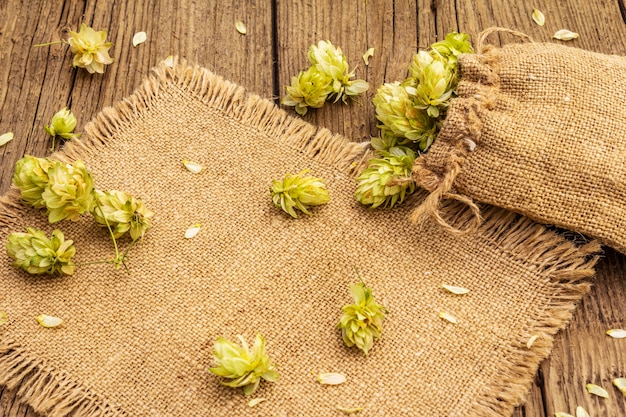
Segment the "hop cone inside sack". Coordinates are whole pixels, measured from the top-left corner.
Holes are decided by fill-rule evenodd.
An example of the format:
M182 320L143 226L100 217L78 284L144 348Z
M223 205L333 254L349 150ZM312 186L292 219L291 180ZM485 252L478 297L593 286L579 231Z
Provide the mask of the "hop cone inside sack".
M382 158L373 158L368 161L368 167L357 177L358 185L354 196L359 202L372 208L382 207L391 208L397 203L402 203L406 197L415 191L415 183L410 180L413 163L416 155L411 149L401 146L396 146L387 151L380 152Z
M382 324L386 310L383 306L375 302L371 289L362 282L350 286L350 291L353 298L354 304L346 305L342 308L343 314L337 327L341 329L344 343L349 347L356 346L360 349L367 355L373 344L374 340L380 338L382 330Z
M111 228L115 238L118 238L130 230L131 239L135 241L142 237L151 226L150 218L153 216L153 212L148 209L142 201L124 192L113 190L104 192L96 190L97 203L91 212L96 222L104 226L108 223Z
M19 232L10 234L6 246L7 254L15 260L12 265L17 268L21 268L31 274L50 274L59 273L71 275L74 271L75 267L71 260L76 251L72 240L65 240L63 233L59 230L54 230L49 239L42 230L28 228L26 233Z
M309 170L303 170L298 175L286 174L282 181L274 180L270 190L273 202L275 206L282 209L294 218L298 218L295 208L306 214L310 215L309 207L324 204L331 200L329 195L324 179L305 175Z
M235 388L242 387L245 395L251 395L258 387L261 379L271 382L277 381L279 377L277 370L271 363L270 359L267 355L265 349L265 339L257 333L254 344L251 349L242 336L238 336L242 346L237 345L233 342L223 338L218 338L214 345L214 353L215 367L209 369L210 372L218 376L230 379L230 381L220 381L223 385Z

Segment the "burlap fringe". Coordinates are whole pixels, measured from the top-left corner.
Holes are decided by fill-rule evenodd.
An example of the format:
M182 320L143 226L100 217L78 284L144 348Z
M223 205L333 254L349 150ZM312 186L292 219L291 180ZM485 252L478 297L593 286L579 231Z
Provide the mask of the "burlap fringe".
M468 415L484 417L501 417L521 402L537 369L537 363L549 355L553 341L553 335L570 319L575 301L591 287L586 280L594 274L593 268L598 259L599 244L592 242L578 248L571 242L524 217L492 207L482 211L487 221L475 226L475 212L457 209L465 202L457 202L448 207L452 213L448 220L460 228L474 227L480 230L484 244L503 252L522 264L533 265L554 283L552 306L537 317L529 319L540 324L533 334L539 337L531 350L525 346L530 334L520 334L516 345L511 347L512 355L502 366L494 383L486 387ZM191 67L177 61L172 68L162 63L151 77L131 96L112 108L104 109L85 129L86 135L80 140L73 141L53 157L63 160L83 159L105 146L116 131L134 122L156 99L164 82L172 82L180 88L193 94L211 106L218 108L311 157L354 175L371 156L366 144L352 142L323 128L316 128L305 122L290 117L271 102L254 95L246 95L244 89L217 76L203 68ZM17 390L18 397L30 405L38 412L54 417L63 417L73 413L88 417L110 417L127 415L121 409L108 403L106 399L27 352L12 340L1 340L0 345L0 384ZM19 214L19 196L12 189L9 195L0 200L0 228L16 224Z

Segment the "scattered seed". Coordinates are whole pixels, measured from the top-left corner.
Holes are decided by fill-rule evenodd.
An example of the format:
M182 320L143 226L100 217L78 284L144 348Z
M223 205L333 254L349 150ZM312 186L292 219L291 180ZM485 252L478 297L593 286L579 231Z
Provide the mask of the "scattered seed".
M134 47L138 46L140 44L144 43L147 39L147 35L145 32L141 31L136 33L135 33L132 40L132 43Z
M534 335L530 337L526 344L527 348L530 349L532 349L531 348L535 342L539 337L538 335Z
M202 165L198 164L198 163L187 160L183 160L182 162L185 167L191 172L196 174L201 172L202 168L203 168Z
M457 295L462 295L466 294L471 290L461 287L454 286L443 284L442 283L442 287L449 292L454 294Z
M440 312L439 315L439 317L451 323L455 324L457 323L457 319L448 313L446 312Z
M1 326L5 325L8 321L8 316L5 312L1 311L0 312L0 326Z
M0 146L3 146L14 138L14 134L12 132L8 132L1 135L0 136Z
M532 18L535 23L540 26L544 26L545 22L545 17L543 13L539 10L538 9L534 9L532 13Z
M174 57L171 55L169 55L165 60L165 65L168 67L173 68L174 64Z
M340 373L320 373L317 377L318 383L326 385L338 385L343 383L347 380L345 375Z
M591 394L599 396L605 398L609 399L609 395L607 391L601 387L597 385L591 383L586 385L587 391Z
M576 411L576 417L590 417L590 416L586 410L581 406L577 406Z
M241 34L244 35L247 33L247 29L245 25L242 21L238 20L235 23L236 30Z
M201 224L199 223L197 223L187 229L185 233L185 238L189 239L194 237L197 235L201 228Z
M562 40L563 41L567 41L575 39L579 37L579 34L568 30L566 29L561 29L556 32L553 36L554 39Z
M36 319L41 326L48 328L53 328L58 326L62 324L63 322L64 321L60 318L54 317L43 314L41 315L36 317Z
M617 339L621 339L626 338L626 330L620 329L611 329L606 331L606 334L613 338Z
M260 403L268 400L265 398L255 398L257 399L253 399L248 402L248 406L252 408L253 407L254 407Z
M619 391L625 396L626 396L626 378L617 378L612 380L613 385L618 388Z
M363 59L366 66L370 65L369 64L369 58L373 56L374 56L375 48L372 47L368 49L363 56Z
M348 414L353 414L362 411L362 407L345 407L337 406L337 409L342 412Z

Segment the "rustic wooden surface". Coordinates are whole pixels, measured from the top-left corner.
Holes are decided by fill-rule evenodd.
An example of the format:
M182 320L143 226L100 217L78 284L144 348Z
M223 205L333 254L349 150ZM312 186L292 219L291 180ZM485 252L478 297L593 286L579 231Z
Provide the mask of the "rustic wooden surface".
M206 67L262 96L276 99L281 96L291 77L307 67L306 52L311 43L327 39L340 46L357 71L357 77L366 79L372 87L362 101L346 106L337 103L309 113L305 119L358 141L367 140L376 133L376 123L370 101L378 84L404 78L409 60L418 47L426 47L450 31L462 31L475 35L489 26L502 26L522 31L539 41L550 41L551 34L564 27L581 34L571 45L603 53L626 55L626 0L535 0L531 3L514 0L489 1L415 0L250 0L230 3L216 0L27 0L0 0L0 133L13 131L16 139L0 149L0 195L9 188L14 162L26 154L44 156L49 152L50 140L43 128L53 114L68 105L78 118L77 132L104 107L111 105L133 91L156 63L173 53ZM516 409L514 417L549 417L559 410L574 414L575 407L580 404L593 416L626 416L626 400L611 385L611 378L626 377L626 341L608 338L604 332L610 328L626 328L626 257L608 249L598 269L595 287L576 311L568 329L558 335L552 355L542 363L525 405ZM115 61L103 75L91 75L83 70L72 69L69 48L63 44L36 48L37 44L66 37L67 28L77 29L81 22L109 32L109 38L115 45L111 51ZM0 388L0 417L33 417L37 415L28 407L18 403L13 392ZM584 388L590 382L605 386L612 395L608 400L590 396ZM546 27L536 26L530 16L534 6L546 15ZM135 48L130 43L136 31L146 31L149 41ZM365 67L360 56L370 47L377 48L369 66ZM234 23L238 18L246 23L248 32L244 37L235 31ZM511 41L506 35L492 39L494 43Z

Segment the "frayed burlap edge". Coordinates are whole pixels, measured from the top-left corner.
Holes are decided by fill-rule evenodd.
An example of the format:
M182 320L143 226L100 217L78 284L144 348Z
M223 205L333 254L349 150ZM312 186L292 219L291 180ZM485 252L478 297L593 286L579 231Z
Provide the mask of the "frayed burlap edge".
M550 354L553 342L553 335L566 325L578 300L591 288L587 279L593 276L599 245L594 242L578 247L564 238L521 216L493 207L481 209L485 219L477 228L484 243L524 265L531 265L548 278L554 290L552 304L536 317L529 318L529 326L539 324L535 333L538 337L531 351L525 346L524 335L519 335L508 360L503 362L497 378L478 396L468 415L479 417L499 417L510 414L514 407L522 402L536 372L539 362ZM323 128L318 128L290 116L271 102L254 95L247 95L243 88L227 81L203 68L187 66L184 62L175 62L171 68L162 62L138 90L112 108L106 108L85 127L86 135L80 140L69 143L63 151L54 154L53 158L64 160L86 159L107 145L110 139L120 129L134 124L158 97L165 84L172 83L206 103L294 148L310 157L354 176L371 155L365 144L352 142ZM26 350L13 340L3 337L0 329L0 384L16 390L18 398L40 413L55 417L62 417L72 413L88 417L115 417L127 415L120 406L113 405L105 398ZM20 207L18 190L13 189L0 199L0 227L8 228L17 226ZM474 213L459 209L452 204L453 222L463 228L474 224Z

